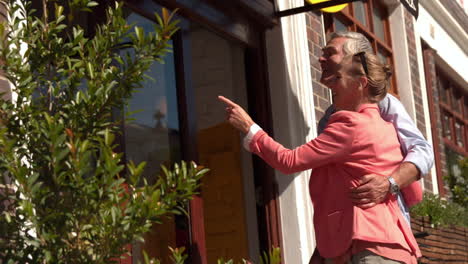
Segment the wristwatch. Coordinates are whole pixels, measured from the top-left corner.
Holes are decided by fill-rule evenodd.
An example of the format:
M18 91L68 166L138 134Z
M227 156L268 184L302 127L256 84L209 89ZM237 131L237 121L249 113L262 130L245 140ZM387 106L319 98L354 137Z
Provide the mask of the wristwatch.
M389 182L390 186L389 190L391 194L395 194L399 193L400 189L400 188L396 182L393 177L391 177L391 176L387 178Z

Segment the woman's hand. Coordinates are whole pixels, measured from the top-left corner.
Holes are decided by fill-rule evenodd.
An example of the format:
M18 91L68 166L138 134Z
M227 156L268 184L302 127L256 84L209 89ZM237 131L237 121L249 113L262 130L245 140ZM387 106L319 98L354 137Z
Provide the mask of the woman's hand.
M245 134L247 134L250 128L254 123L250 116L245 111L243 108L223 96L218 96L218 99L226 105L226 110L227 120L232 126L240 131Z

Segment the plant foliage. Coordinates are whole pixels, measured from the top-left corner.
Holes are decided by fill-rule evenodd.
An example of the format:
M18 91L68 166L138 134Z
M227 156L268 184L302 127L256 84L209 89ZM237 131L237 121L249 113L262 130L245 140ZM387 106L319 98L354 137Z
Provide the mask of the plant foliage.
M91 37L80 26L73 23L73 16L63 10L73 10L75 17L82 12L90 12L97 2L88 0L52 1L43 0L44 6L52 6L34 14L29 1L4 0L10 20L0 25L0 35L5 36L0 43L0 68L13 87L13 100L0 99L0 200L0 257L3 263L114 263L127 251L125 245L142 240L145 233L167 213L180 213L181 207L194 193L198 186L199 178L207 171L198 169L195 164L182 162L164 170L156 183L149 184L141 175L146 164L124 163L123 154L116 150L121 121L112 116L113 109L122 108L126 101L141 85L145 72L154 61L160 61L171 48L168 42L178 27L170 14L165 9L161 17L156 14L154 32L146 32L125 22L122 4L116 3L108 7L105 22L97 27ZM116 50L123 47L134 51L123 56Z
M456 203L440 199L437 195L425 193L422 202L412 208L411 211L413 213L420 216L428 216L432 224L436 226L451 226L451 225L468 227L468 211L463 207Z
M458 162L459 173L456 174L452 171L445 179L448 184L452 194L452 200L456 203L462 206L468 210L468 157L463 158L465 159L460 159Z

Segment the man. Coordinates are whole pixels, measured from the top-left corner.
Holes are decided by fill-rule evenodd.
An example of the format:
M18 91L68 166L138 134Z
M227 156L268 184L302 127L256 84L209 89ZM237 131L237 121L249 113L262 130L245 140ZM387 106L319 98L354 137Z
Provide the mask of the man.
M394 96L388 95L379 103L382 118L387 121L392 122L397 130L403 153L405 157L399 168L388 177L384 177L374 174L366 175L360 179L360 186L350 191L350 196L353 202L358 206L362 208L368 208L383 201L389 193L398 195L399 206L409 223L409 212L399 190L406 187L415 181L419 180L421 176L428 173L433 164L433 152L432 147L424 138L421 133L416 127L401 103ZM322 49L323 53L319 60L322 70L321 83L328 86L334 81L335 75L344 56L361 52L373 52L370 42L362 34L354 32L337 32L332 34L326 46ZM325 115L319 122L318 130L320 134L325 127L331 114L335 111L332 104L326 111ZM318 252L316 251L313 258L318 260ZM310 263L315 263L313 259Z

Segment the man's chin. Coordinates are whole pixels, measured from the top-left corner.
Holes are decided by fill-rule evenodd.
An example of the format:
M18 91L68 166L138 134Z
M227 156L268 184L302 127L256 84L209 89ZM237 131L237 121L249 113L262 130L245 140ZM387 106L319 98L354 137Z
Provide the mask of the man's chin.
M323 73L320 79L320 82L324 85L328 87L330 87L333 83L335 79L333 75L328 76L324 76Z

